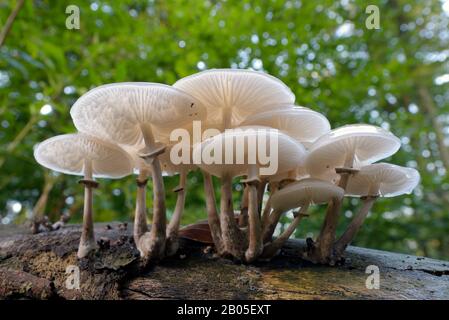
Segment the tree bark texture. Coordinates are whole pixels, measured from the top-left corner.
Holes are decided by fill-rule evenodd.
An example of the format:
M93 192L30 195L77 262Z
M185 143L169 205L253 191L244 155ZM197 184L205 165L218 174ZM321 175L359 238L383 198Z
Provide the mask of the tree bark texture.
M449 299L449 262L414 256L348 246L345 264L333 267L314 265L301 260L298 253L305 249L305 242L301 240L289 240L282 249L279 255L269 262L257 262L250 265L238 264L215 256L210 244L198 242L184 238L180 238L180 251L174 257L168 258L146 270L140 268L139 255L133 244L132 226L124 227L118 223L95 224L96 238L101 248L84 259L77 259L76 253L81 231L80 226L71 225L55 231L33 235L23 229L0 228L0 298L5 299L214 299ZM365 269L371 265L378 266L380 273L380 289L367 289L366 284L369 275ZM67 279L71 275L65 272L69 266L80 268L80 289L67 287Z

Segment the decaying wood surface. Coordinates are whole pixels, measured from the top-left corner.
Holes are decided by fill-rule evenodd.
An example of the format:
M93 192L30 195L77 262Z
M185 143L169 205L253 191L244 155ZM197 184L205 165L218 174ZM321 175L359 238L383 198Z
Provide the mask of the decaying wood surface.
M87 259L77 260L76 254L80 233L80 226L67 226L61 230L33 235L21 229L0 229L0 298L59 299L449 299L449 262L435 260L427 258L354 247L348 247L345 265L334 267L311 265L297 258L297 252L304 247L304 241L290 240L283 249L280 256L269 262L261 262L248 266L215 257L209 246L183 238L179 254L145 271L140 270L137 250L134 248L131 224L126 228L118 223L96 224L96 237L101 243L101 249ZM380 289L366 289L366 281L368 276L365 272L368 265L378 266L380 273ZM66 272L68 266L80 267L80 289L68 289L66 283L69 276Z

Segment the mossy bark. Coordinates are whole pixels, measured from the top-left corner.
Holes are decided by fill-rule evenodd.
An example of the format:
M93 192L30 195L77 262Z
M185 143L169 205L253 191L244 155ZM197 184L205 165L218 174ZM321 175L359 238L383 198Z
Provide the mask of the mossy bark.
M280 255L270 262L260 262L250 265L236 264L228 260L215 257L209 245L181 238L179 253L146 270L140 268L138 253L133 244L132 227L125 228L117 223L95 225L96 237L100 242L100 249L86 259L77 259L76 252L81 231L79 226L68 226L61 230L34 235L29 234L21 229L11 230L0 229L0 298L59 299L449 299L449 262L435 260L427 258L353 247L347 249L345 265L332 267L313 265L298 258L298 252L304 250L305 242L298 240L289 240L282 250ZM366 289L366 282L369 275L365 271L368 265L378 266L380 273L380 289ZM69 276L66 272L68 266L80 267L80 289L68 289L66 282Z

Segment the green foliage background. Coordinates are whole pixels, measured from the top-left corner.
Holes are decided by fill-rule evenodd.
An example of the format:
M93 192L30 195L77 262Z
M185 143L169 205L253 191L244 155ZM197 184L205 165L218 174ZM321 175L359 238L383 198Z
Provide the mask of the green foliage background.
M54 181L45 211L52 219L58 219L61 212L70 211L74 216L73 221L81 221L82 187L76 183L77 177L52 175L33 160L33 145L56 134L75 132L68 111L76 99L90 88L106 83L126 81L146 81L172 84L178 79L206 68L251 68L265 71L283 80L296 95L297 104L309 107L326 115L334 128L349 123L365 122L386 127L402 139L403 147L389 162L416 167L421 172L422 182L412 195L378 201L356 240L356 245L449 259L449 195L448 160L444 158L449 139L449 83L436 84L435 78L448 73L449 42L448 15L442 9L442 2L416 0L370 1L380 7L380 30L368 30L365 26L365 1L242 1L204 1L194 0L146 1L30 0L25 2L0 52L0 220L3 224L23 222L41 195L46 181ZM97 221L130 220L133 215L135 187L133 176L117 181L103 180L95 198L95 217ZM187 206L183 224L205 218L201 175L195 173L189 177ZM320 207L297 231L296 237L316 235L323 219L324 207ZM80 30L67 30L65 8L71 4L79 6L81 23ZM17 1L0 0L0 26L4 24ZM348 200L341 228L348 222L358 202ZM40 114L41 107L46 104L53 106L53 112L47 115ZM168 191L168 209L173 210L175 199L174 194ZM167 191L177 184L177 177L168 177ZM236 184L235 198L237 206L240 193Z

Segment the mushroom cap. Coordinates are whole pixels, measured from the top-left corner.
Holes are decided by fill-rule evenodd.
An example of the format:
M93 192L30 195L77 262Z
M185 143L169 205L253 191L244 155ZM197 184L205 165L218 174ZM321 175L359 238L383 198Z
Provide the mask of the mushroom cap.
M92 160L92 173L94 177L105 178L120 178L129 175L132 171L132 159L123 149L116 145L82 133L68 134L56 136L48 139L39 144L34 151L34 157L39 164L52 170L72 175L84 175L84 160Z
M385 197L392 197L404 194L410 194L420 181L420 176L417 170L410 168L395 165L387 163L377 163L362 167L359 172L350 176L346 189L346 195L353 196L374 196L379 195ZM377 190L377 193L371 194L373 190Z
M173 131L173 128L170 128L154 127L153 133L155 137L156 140L166 145L171 145L177 142L175 141L177 140L171 140L170 137ZM177 128L175 129L182 129L187 131L191 140L194 135L194 126L193 128L194 121L181 125ZM201 126L201 134L203 133L203 129ZM143 148L144 144L142 144Z
M324 134L330 131L330 126L329 122L325 116L308 108L296 106L289 106L281 109L271 110L248 116L248 118L243 121L242 125L258 125L276 128L296 139L307 146Z
M139 174L141 170L145 170L150 173L152 171L151 170L150 166L145 163L144 159L141 158L138 154L139 154L139 150L143 148L144 146L142 143L140 146L136 145L130 146L132 145L127 145L124 144L119 146L126 151L131 158L133 167L134 174Z
M278 191L277 191L272 195L271 202L272 207L276 210L285 211L311 204L318 204L327 203L334 198L342 199L344 195L344 190L341 188L327 181L317 179L307 178L290 184Z
M307 152L302 144L285 134L276 129L259 126L249 126L247 127L241 127L233 129L228 129L224 132L215 136L205 140L201 143L194 146L193 151L194 158L199 159L202 151L206 149L210 150L215 148L222 151L221 163L214 163L208 164L203 161L197 165L207 172L218 177L228 174L234 177L239 176L247 175L251 165L250 160L250 156L255 158L255 165L259 168L269 166L263 163L259 157L259 150L258 146L260 139L266 139L266 152L262 152L268 155L272 161L277 161L277 172L292 170L303 163ZM241 164L237 164L236 154L242 149L237 149L236 141L241 138L244 142L242 145L244 154L242 155L243 160ZM233 155L232 164L225 163L226 145L230 144L233 148ZM271 139L277 139L277 159L271 159L272 152L270 148ZM256 151L249 149L256 147Z
M293 170L286 171L282 171L282 173L279 169L278 171L279 172L274 175L272 175L264 177L265 178L270 182L279 182L288 179L292 179L296 180L297 178L296 169L291 169Z
M192 171L198 168L197 167L197 166L193 164L192 155L192 146L189 145L190 151L190 162L188 163L184 163L174 164L171 158L171 152L174 146L175 145L171 145L167 147L165 152L161 154L158 158L159 158L161 165L161 169L169 175L177 174L178 173Z
M156 127L172 128L176 128L191 121L200 119L205 116L205 109L195 98L180 90L167 85L156 83L146 83L131 82L127 83L116 83L100 86L91 90L79 98L72 107L70 112L76 128L81 132L97 136L103 139L113 141L117 143L132 145L139 143L142 139L140 124L150 124Z
M190 163L186 164L182 163L178 164L174 164L171 160L170 152L174 145L168 145L163 153L158 156L159 162L160 160L161 170L167 175L172 175L177 173L191 171L196 169L197 167L194 165L190 155ZM145 170L149 173L151 173L151 166L147 165L144 159L139 156L139 152L144 146L143 142L142 144L132 146L126 145L120 145L131 157L133 161L134 171L135 174L138 174L141 170Z
M231 112L231 123L232 127L238 126L245 117L249 115L278 105L294 103L295 97L289 88L280 80L270 75L260 72L248 70L226 69L211 69L188 76L177 81L173 86L182 90L190 94L199 100L207 109L207 125L213 126L216 125L220 128L222 121L222 114L221 109L229 108Z
M267 180L271 182L276 182L281 181L285 179L289 179L293 178L297 180L302 180L308 178L310 178L310 175L304 166L298 166L295 170L294 172L290 171L278 173L277 175L271 176ZM320 180L323 180L331 182L336 185L341 177L336 173L330 171L320 176Z
M335 129L324 135L314 142L310 148L306 163L307 169L312 177L320 177L327 174L327 171L334 171L335 168L345 166L345 160L348 156L353 155L353 167L358 167L375 162L384 158L388 157L397 152L400 147L400 140L390 132L379 127L363 124L355 124L353 125L348 125Z

